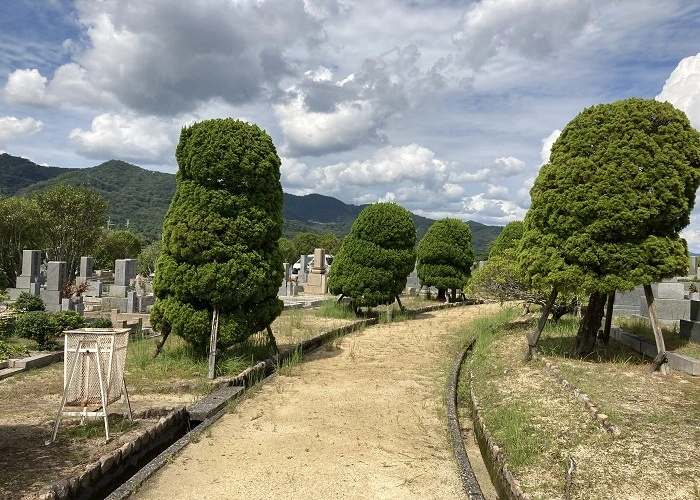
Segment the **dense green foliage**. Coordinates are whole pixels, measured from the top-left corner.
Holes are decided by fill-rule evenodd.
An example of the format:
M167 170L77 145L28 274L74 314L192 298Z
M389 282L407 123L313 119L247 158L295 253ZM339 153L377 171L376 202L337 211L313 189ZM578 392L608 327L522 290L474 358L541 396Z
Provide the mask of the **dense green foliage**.
M59 332L62 332L68 330L74 330L85 326L85 318L76 311L67 310L54 313L52 316L57 325Z
M279 242L280 250L283 256L284 261L293 264L304 254L313 254L316 248L324 248L327 254L334 255L339 251L342 243L342 239L331 233L320 234L307 232L301 232L294 235L294 237L290 240L286 238L280 238Z
M107 219L107 202L94 190L80 186L76 187L62 182L53 185L46 190L38 192L33 195L41 215L41 224L40 229L42 245L41 249L46 252L50 260L67 261L68 274L71 278L75 276L82 256L97 243Z
M162 242L159 240L148 245L137 255L137 273L144 276L148 276L155 272L157 260L162 252Z
M113 326L112 321L108 318L96 318L87 325L91 328L112 328Z
M45 311L39 311L35 310L21 314L16 319L14 327L13 335L17 337L33 340L38 344L39 349L53 349L56 345L56 340L61 334L60 328L53 315Z
M490 244L489 259L503 254L505 250L518 247L524 231L524 225L523 221L513 221L506 225L496 239Z
M330 273L328 285L330 293L349 295L356 307L365 306L372 307L380 304L389 303L404 289L407 279L415 264L415 247L416 232L410 212L394 203L378 203L368 206L362 210L336 256Z
M116 259L133 259L137 257L141 251L143 244L142 238L136 233L126 230L108 230L104 229L95 247L94 256L94 263L95 269L114 269Z
M474 256L471 244L471 231L468 224L457 219L445 218L435 222L420 241L416 251L417 261L416 265L418 277L422 286L431 286L440 290L457 289L465 288L467 280L471 273L470 269L473 264Z
M36 311L45 311L45 305L42 299L38 296L36 296L26 292L22 292L12 304L12 308L16 310L21 312Z
M617 290L629 290L639 284L647 284L687 272L687 245L678 233L688 224L700 178L700 134L692 128L686 116L670 104L651 100L629 99L586 109L569 123L553 146L549 163L543 165L531 191L532 204L525 218L520 260L527 274L535 284L553 286L561 290L608 293Z
M278 242L281 236L283 195L280 180L280 160L270 137L257 126L231 119L219 119L200 122L182 129L176 155L179 167L176 192L166 216L163 228L163 251L158 260L153 290L158 299L152 308L151 323L157 330L176 333L194 346L203 347L209 343L212 310L219 309L219 345L223 348L245 340L252 334L265 328L281 313L283 304L276 296L283 277L282 259Z
M21 265L22 253L24 249L36 249L41 248L41 213L35 200L21 197L14 197L6 198L0 197L0 267L6 278L7 286L15 286L16 278L21 272Z

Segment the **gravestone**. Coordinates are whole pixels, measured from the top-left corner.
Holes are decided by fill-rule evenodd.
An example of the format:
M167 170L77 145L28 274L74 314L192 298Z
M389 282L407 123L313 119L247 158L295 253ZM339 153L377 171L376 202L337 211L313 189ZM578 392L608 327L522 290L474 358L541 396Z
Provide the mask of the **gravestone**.
M115 262L115 269L114 284L118 286L130 286L132 280L136 279L136 269L137 259L117 259Z
M300 256L300 264L301 266L298 272L298 282L304 283L307 281L308 271L309 258L307 254L305 254Z
M49 261L47 265L46 288L39 293L48 311L60 311L63 297L62 293L62 289L68 281L68 270L66 261Z
M305 288L305 293L316 294L323 294L327 293L327 280L325 256L325 250L321 248L317 248L314 252L314 262L312 271L308 276Z

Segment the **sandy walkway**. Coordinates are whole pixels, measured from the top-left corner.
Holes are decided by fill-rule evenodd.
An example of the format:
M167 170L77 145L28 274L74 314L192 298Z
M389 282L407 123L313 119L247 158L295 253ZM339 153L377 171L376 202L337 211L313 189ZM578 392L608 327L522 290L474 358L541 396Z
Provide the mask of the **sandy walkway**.
M449 349L454 329L498 307L493 304L458 308L424 315L422 319L372 327L342 339L339 345L322 348L309 355L304 362L272 380L221 419L146 483L133 498L144 499L181 498L192 499L346 498L425 499L465 498L447 437L444 386L454 354Z

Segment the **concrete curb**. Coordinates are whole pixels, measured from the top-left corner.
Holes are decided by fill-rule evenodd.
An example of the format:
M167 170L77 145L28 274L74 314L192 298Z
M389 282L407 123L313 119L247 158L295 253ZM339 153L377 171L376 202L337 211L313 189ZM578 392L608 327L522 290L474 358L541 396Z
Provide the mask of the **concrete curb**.
M457 410L457 385L462 364L466 355L474 345L476 338L472 337L469 342L468 346L461 350L455 359L452 368L447 384L447 411L448 425L451 443L454 451L463 487L470 500L483 500L484 496L474 473L467 455L465 449L459 424L459 420Z

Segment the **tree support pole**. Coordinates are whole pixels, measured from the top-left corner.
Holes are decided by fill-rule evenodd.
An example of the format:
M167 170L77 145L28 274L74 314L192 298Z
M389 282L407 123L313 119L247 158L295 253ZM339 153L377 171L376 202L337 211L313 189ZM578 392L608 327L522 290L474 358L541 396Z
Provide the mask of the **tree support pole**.
M268 340L273 349L275 354L279 354L279 350L274 336L272 331L271 326L268 325L266 329L267 331L268 336Z
M525 356L526 361L537 358L537 349L540 335L543 330L553 305L555 303L558 292L555 286L552 290L543 310L535 331L528 334L526 336L528 343L528 349Z
M652 363L649 371L653 372L654 371L659 370L663 375L667 375L670 371L666 354L665 345L659 322L652 289L650 283L649 285L645 284L644 287L645 295L649 313L651 325L655 336L657 351L658 353Z
M210 342L209 362L208 373L208 379L214 379L215 377L216 353L218 337L219 315L218 308L215 308L213 312L211 333Z
M602 340L604 344L608 344L610 338L610 334L613 314L613 310L615 297L615 291L608 294L606 308L606 317Z
M397 302L399 306L401 311L403 312L404 310L404 308L400 300L398 295L395 296Z

